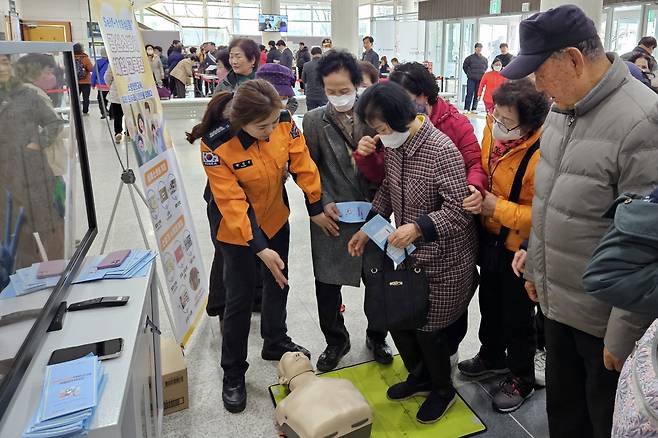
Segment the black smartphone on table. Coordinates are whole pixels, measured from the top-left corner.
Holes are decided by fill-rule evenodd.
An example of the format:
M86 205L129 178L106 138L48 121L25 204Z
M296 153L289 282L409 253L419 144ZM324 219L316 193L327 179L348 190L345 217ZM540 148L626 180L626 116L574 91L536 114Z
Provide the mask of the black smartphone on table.
M50 365L69 361L81 358L91 353L98 357L101 360L105 360L115 358L121 354L123 343L122 337L109 340L101 341L94 343L87 344L55 350L52 354L47 364Z

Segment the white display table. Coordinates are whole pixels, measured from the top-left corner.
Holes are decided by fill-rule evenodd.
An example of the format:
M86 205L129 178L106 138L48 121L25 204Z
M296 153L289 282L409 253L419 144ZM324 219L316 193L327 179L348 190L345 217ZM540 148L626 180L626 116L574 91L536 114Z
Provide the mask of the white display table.
M153 264L147 276L126 280L106 280L75 285L71 286L67 299L68 304L102 296L130 296L128 304L122 307L94 309L66 313L62 330L45 334L46 338L31 363L0 426L0 438L20 437L34 413L40 398L46 364L53 350L115 338L124 338L123 351L119 358L103 361L108 379L89 432L88 438L157 438L161 436L163 408L163 398L160 363L160 338L154 327L159 327L157 288L154 281L155 268Z

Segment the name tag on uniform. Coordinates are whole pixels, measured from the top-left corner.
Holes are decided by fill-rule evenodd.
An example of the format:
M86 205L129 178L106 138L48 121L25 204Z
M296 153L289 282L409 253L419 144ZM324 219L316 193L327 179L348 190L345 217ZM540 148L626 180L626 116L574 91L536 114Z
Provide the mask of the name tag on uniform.
M236 170L243 169L252 166L253 164L252 160L244 160L246 161L238 162L233 164L233 168Z

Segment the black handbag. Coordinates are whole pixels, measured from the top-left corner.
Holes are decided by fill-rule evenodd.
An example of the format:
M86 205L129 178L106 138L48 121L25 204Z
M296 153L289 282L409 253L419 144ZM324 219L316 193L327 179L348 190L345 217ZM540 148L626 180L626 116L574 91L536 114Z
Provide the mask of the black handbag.
M380 263L370 265L364 273L364 282L366 286L366 294L364 308L368 321L369 329L381 332L395 330L411 330L421 328L426 324L429 307L429 286L424 270L416 265L408 254L404 263L395 269L391 260L386 254L388 247L386 243L385 249L381 257L372 257L372 259L379 259ZM376 250L380 250L375 246Z
M478 264L482 270L490 272L502 272L507 268L508 260L504 255L506 250L505 243L511 230L507 227L501 226L499 234L495 235L487 231L483 225L481 219L477 221L478 227L479 247ZM508 200L511 202L517 203L519 199L523 181L529 162L533 155L540 148L540 142L538 139L526 152L515 174L515 176ZM493 174L489 180L493 182Z
M414 330L422 327L426 324L429 307L429 286L425 272L405 250L405 261L395 269L392 261L387 255L388 241L386 241L383 252L378 256L375 251L382 251L372 242L368 243L364 257L364 283L366 287L366 293L364 307L370 329L378 331L405 330ZM404 154L403 152L402 167L402 212L405 207L404 180Z

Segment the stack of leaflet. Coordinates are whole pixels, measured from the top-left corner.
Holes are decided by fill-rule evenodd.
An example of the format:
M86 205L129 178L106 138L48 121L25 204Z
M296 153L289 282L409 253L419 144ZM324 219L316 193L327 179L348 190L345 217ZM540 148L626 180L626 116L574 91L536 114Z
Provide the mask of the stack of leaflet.
M60 275L65 266L65 261L60 261L36 263L30 267L18 269L15 274L10 275L10 285L16 296L19 296L54 287L60 279ZM59 271L47 276L42 274L41 266L51 263L58 263L62 263L62 267Z
M103 255L89 258L87 262L73 283L79 283L105 279L126 279L145 276L152 261L156 256L155 251L133 249L125 259L118 267L102 269L99 266L105 258Z
M97 356L91 354L80 359L47 366L40 403L34 416L24 433L23 438L72 437L87 434L106 381L106 377L103 366Z

